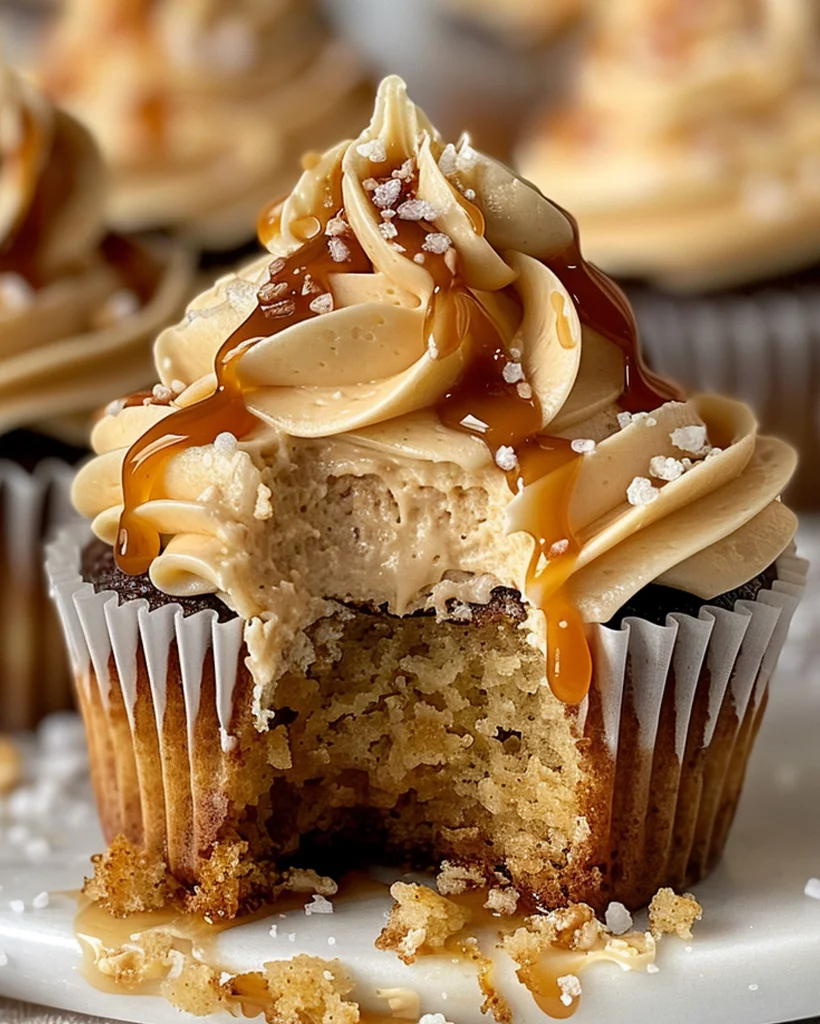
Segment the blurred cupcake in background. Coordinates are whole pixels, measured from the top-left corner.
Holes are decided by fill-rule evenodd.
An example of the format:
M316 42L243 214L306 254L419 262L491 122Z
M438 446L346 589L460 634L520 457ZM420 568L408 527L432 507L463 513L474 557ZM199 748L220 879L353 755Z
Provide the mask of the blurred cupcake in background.
M68 0L44 51L41 73L48 92L93 129L112 168L111 219L118 228L174 228L204 249L224 251L253 241L258 210L271 196L286 192L300 172L299 159L305 150L352 132L372 102L372 91L352 53L331 35L309 0L127 0Z
M819 8L814 0L625 0L595 6L571 101L539 122L517 151L521 172L571 210L580 223L586 256L623 280L645 283L630 290L650 361L690 387L732 391L754 404L765 426L783 432L804 451L801 497L809 496L808 453L819 445L820 421L812 399L820 384L820 299L813 272L786 281L782 276L816 266L820 252L820 65L817 61Z
M515 45L530 47L542 43L577 20L591 0L507 0L503 3L493 0L441 0L452 11L467 20L481 25L505 38Z
M158 330L177 315L191 288L191 258L180 244L143 243L108 233L104 221L105 176L103 163L88 132L5 66L0 66L0 521L0 727L20 727L68 700L67 677L55 666L43 667L60 645L49 642L41 568L42 535L67 515L70 466L83 452L92 412L106 403L112 391L123 393L152 380L151 342Z

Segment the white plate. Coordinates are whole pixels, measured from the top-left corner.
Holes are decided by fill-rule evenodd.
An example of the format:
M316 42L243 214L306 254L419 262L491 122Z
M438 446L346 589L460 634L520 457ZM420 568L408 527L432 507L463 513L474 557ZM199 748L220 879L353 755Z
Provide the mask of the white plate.
M705 911L692 944L668 937L658 946L658 974L626 973L611 964L595 964L582 975L583 995L574 1020L579 1024L733 1024L774 1024L820 1014L820 902L803 894L807 879L820 876L820 589L816 571L773 684L770 704L752 760L738 816L722 864L695 892ZM46 752L50 775L70 780L58 785L36 780L0 808L0 946L9 962L0 968L0 995L116 1019L158 1024L186 1019L159 997L109 995L90 986L80 972L81 952L72 927L77 900L63 893L80 888L90 854L103 848L76 745L54 732L39 747ZM337 904L334 915L306 915L302 912L237 927L218 936L217 949L222 966L232 971L258 969L264 961L304 952L345 961L357 980L356 998L369 1010L387 1012L387 1005L375 997L376 988L409 987L420 994L422 1013L442 1012L456 1024L489 1024L480 1012L474 971L447 958L422 958L411 968L372 947L391 901L379 896ZM500 963L496 978L522 1024L544 1019L527 992L513 979L509 963ZM805 532L803 547L818 551L820 523ZM50 905L40 911L31 907L34 896L48 890ZM11 909L14 899L25 902L22 914ZM277 923L277 938L269 936L270 923Z

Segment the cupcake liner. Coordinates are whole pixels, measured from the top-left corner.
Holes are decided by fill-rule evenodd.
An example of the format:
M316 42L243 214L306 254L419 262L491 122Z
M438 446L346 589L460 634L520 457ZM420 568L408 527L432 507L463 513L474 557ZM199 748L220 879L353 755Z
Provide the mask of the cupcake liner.
M587 757L589 838L574 850L566 872L568 896L602 906L614 898L638 907L665 883L679 888L707 872L720 855L739 795L748 755L765 706L767 687L804 585L806 563L789 551L777 561L777 579L753 601L739 600L732 611L704 606L698 617L672 613L663 627L639 618L626 618L619 629L597 625L590 630L594 667L593 687L581 706L566 708ZM98 592L78 574L81 550L91 536L85 523L66 529L50 547L46 566L68 645L87 730L102 822L109 840L121 832L133 842L164 850L169 869L184 882L196 881L198 860L230 818L230 806L258 801L271 760L270 734L257 733L251 714L253 683L244 664L242 619L219 622L216 611L204 610L187 616L174 602L150 612L146 600L122 601L114 591Z
M0 636L0 730L12 730L30 727L46 713L72 706L72 686L53 606L49 600L42 568L43 543L53 531L76 517L69 500L73 468L61 460L42 460L31 473L12 461L0 460Z
M820 289L802 284L792 289L764 289L758 292L688 297L669 295L649 289L630 292L647 360L653 369L693 390L730 394L748 403L755 411L763 430L783 436L799 450L802 459L788 493L790 501L808 507L820 506L820 489L815 482L820 464L820 332Z

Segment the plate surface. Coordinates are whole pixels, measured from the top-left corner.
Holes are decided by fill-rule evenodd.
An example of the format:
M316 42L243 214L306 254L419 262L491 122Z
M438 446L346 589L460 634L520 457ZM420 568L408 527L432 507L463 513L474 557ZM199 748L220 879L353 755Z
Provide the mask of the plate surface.
M752 759L739 813L723 860L712 876L695 890L705 912L691 945L669 937L659 945L656 974L626 973L613 964L595 964L582 975L583 995L574 1020L579 1024L692 1024L772 1024L820 1015L820 901L803 894L807 879L820 876L820 581L820 519L804 528L800 549L814 559L809 591L798 612L772 688L770 703ZM73 927L76 899L91 854L102 848L77 731L51 727L28 745L31 781L0 804L0 950L8 961L0 969L0 995L115 1019L156 1024L171 1024L187 1018L158 997L114 995L93 989L80 973L81 951ZM333 915L307 915L299 909L221 933L216 946L221 964L228 970L255 970L265 961L304 952L328 958L340 957L353 972L358 985L355 995L366 1009L388 1013L387 1003L375 997L376 988L410 988L419 993L422 1013L442 1012L453 1024L488 1024L480 1009L474 970L447 957L422 958L411 968L373 947L391 900L377 895L337 903ZM522 1024L545 1020L527 992L514 980L509 963L499 963L498 982ZM37 910L32 901L45 891L49 904ZM213 1020L235 1021L226 1014Z

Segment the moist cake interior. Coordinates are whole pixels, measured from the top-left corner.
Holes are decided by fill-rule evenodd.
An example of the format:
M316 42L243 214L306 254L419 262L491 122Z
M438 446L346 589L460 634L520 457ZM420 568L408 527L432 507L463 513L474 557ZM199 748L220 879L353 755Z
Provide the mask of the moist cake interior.
M605 745L582 737L576 726L577 708L559 702L544 681L543 655L525 641L524 608L516 591L498 587L487 605L452 606L453 618L444 619L420 612L399 618L379 609L332 603L332 612L306 629L298 657L276 685L264 734L249 721L236 776L224 784L230 806L212 840L216 843L243 840L243 856L255 869L301 865L336 875L344 868L371 861L438 870L444 860L462 866L491 885L510 884L530 903L552 906L579 899L601 907L607 903L607 872L618 873L617 852L596 850L588 844L599 807L595 795L611 766ZM84 551L83 576L99 590L115 590L123 600L146 599L152 609L171 601L146 578L121 574L107 545L95 540ZM663 619L667 610L679 610L683 594L647 586L627 609ZM178 598L185 615L210 607L224 619L234 615L217 597ZM730 606L737 597L751 597L772 576L769 570L748 585L717 600ZM173 874L192 885L201 878L201 864L189 861L185 871L177 863ZM635 906L653 894L635 891ZM208 858L210 850L201 846L196 857ZM175 714L171 695L166 714ZM138 827L129 838L140 843Z

